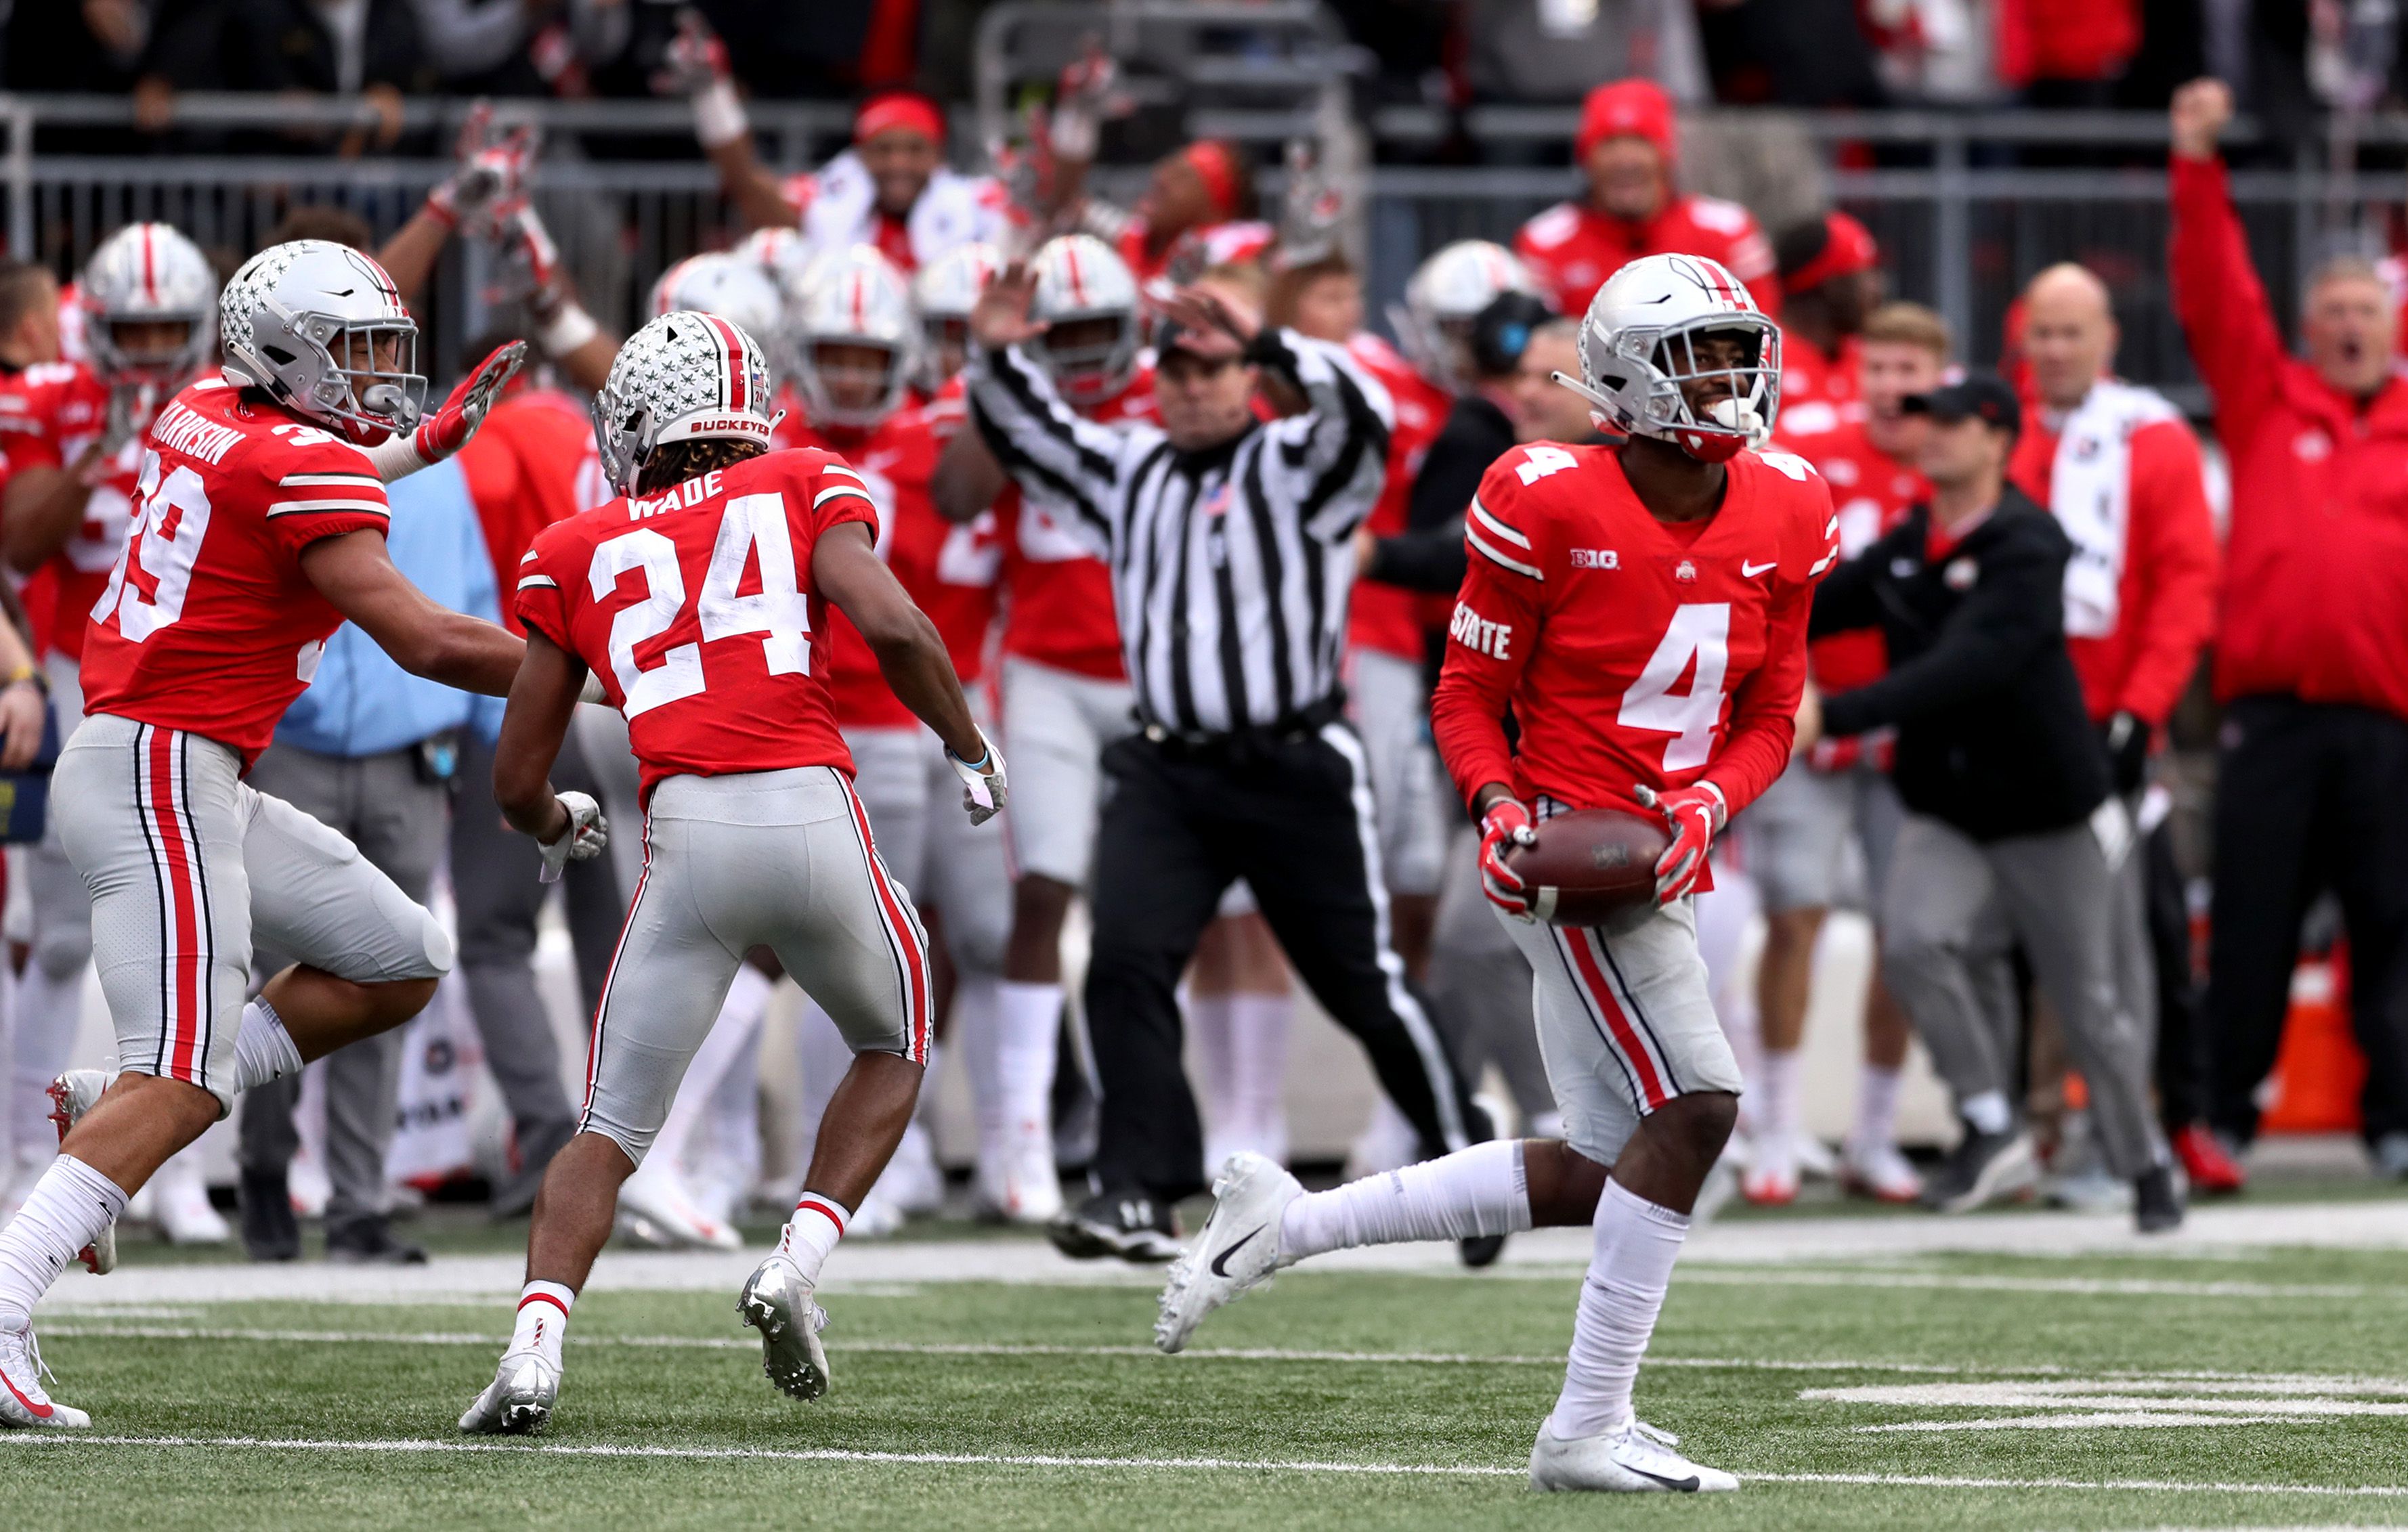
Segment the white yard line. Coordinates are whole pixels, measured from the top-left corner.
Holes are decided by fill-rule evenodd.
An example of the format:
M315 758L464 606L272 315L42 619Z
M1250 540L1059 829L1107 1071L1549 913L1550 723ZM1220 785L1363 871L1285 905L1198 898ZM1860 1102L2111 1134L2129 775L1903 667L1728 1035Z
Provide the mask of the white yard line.
M1154 1471L1221 1471L1388 1476L1522 1478L1525 1467L1298 1460L995 1453L894 1453L827 1449L776 1449L700 1446L474 1442L443 1439L333 1440L240 1437L95 1435L67 1430L0 1435L0 1452L40 1447L100 1446L377 1453L523 1453L605 1458L783 1461L905 1466L1045 1468ZM2151 1480L2017 1479L1851 1473L1745 1473L1750 1482L1895 1487L2408 1498L2408 1485L2353 1486Z

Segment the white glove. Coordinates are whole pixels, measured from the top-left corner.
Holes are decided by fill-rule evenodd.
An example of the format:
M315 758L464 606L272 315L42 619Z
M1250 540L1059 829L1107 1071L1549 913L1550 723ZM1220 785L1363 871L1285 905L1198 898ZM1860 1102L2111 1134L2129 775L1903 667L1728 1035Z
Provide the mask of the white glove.
M1006 807L1009 792L1005 764L998 750L982 733L982 742L985 749L982 759L975 763L966 761L946 747L946 760L965 786L964 806L973 826L984 823Z
M568 826L554 841L539 844L543 865L538 880L546 884L558 881L567 862L585 861L601 853L608 844L608 825L598 803L589 795L572 791L559 794L556 799L568 817Z

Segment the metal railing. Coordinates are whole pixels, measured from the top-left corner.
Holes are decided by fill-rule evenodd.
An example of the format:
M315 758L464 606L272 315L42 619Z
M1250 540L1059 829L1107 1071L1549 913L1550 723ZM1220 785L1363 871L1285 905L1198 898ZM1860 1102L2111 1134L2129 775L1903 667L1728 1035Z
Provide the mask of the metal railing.
M1883 243L1895 291L1942 309L1977 362L1997 356L2000 322L2016 288L2042 265L2075 258L2099 269L2114 293L2124 334L2123 370L2202 406L2165 290L2165 172L2141 160L2165 140L2164 120L2150 114L1915 113L1698 114L1693 136L1761 121L1820 147L1813 163L1830 199L1861 216ZM0 96L0 207L12 251L38 255L67 273L112 229L136 218L164 218L229 256L246 253L291 206L344 206L390 235L450 167L443 154L466 102L416 101L407 109L403 154L339 160L273 136L359 126L356 104L189 94L176 101L176 133L246 134L274 153L50 152L84 131L130 129L132 107L118 98ZM625 326L658 271L695 250L728 244L743 231L694 143L682 102L503 103L499 116L540 122L549 136L536 194L598 317ZM1365 256L1375 316L1398 296L1414 263L1447 240L1473 236L1506 241L1527 216L1581 190L1578 174L1562 165L1381 164L1362 170ZM2340 170L2327 143L2292 148L2292 169L2240 169L2231 181L2266 282L2286 320L2300 278L2363 208L2408 203L2408 172ZM752 111L767 160L802 169L841 143L850 120L841 106L771 103ZM483 255L471 248L448 257L426 304L438 365L454 365L460 343L482 323ZM1465 119L1500 156L1542 148L1570 127L1557 108L1475 107ZM2392 151L2408 143L2408 124L2386 120L2360 125L2355 141ZM1408 107L1372 119L1381 135L1433 126ZM1141 167L1103 167L1096 179L1108 193L1131 191ZM956 153L975 138L983 106L956 110ZM2042 153L2112 162L2055 167L2016 163ZM1267 171L1264 189L1275 199L1280 174ZM1312 109L1326 122L1326 92Z

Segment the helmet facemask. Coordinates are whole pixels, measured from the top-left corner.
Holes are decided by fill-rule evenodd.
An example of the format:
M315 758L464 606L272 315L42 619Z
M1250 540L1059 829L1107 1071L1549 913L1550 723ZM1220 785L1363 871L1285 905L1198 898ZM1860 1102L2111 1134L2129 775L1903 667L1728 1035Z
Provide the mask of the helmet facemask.
M1625 329L1609 349L1593 327L1584 326L1580 340L1584 378L1578 382L1558 372L1555 379L1599 408L1593 417L1602 428L1670 441L1700 462L1722 462L1769 438L1779 406L1780 338L1778 328L1759 314L1723 313L1662 329ZM1690 403L1692 389L1713 394L1702 413Z
M812 422L867 429L878 425L901 406L910 381L913 362L904 350L870 336L805 336L799 349L800 380Z
M213 339L211 315L200 312L150 312L93 313L86 328L87 345L96 370L110 382L125 381L152 385L164 392L173 391L197 372ZM167 345L134 347L123 344L118 333L120 327L179 325L185 326L182 338Z
M1081 312L1054 320L1025 347L1065 400L1077 407L1090 408L1106 402L1125 389L1134 376L1140 332L1134 314L1124 309Z
M322 364L308 396L294 398L294 407L318 418L340 422L356 432L403 434L414 429L423 414L428 383L416 368L417 325L406 316L370 321L346 320L320 313L293 313L271 297L262 300L262 310L280 322L289 336L316 351ZM270 337L257 337L263 355L282 365L295 360Z

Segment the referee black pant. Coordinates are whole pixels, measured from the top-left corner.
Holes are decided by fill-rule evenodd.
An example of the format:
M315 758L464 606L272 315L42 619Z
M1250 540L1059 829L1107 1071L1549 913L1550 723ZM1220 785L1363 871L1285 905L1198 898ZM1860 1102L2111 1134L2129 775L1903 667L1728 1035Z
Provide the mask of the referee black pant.
M1440 1034L1391 949L1368 772L1360 741L1342 721L1312 729L1249 735L1240 743L1197 747L1132 736L1105 751L1106 795L1097 843L1093 944L1084 1001L1102 1097L1094 1178L1104 1193L1142 1190L1168 1201L1195 1194L1207 1184L1199 1115L1182 1065L1182 1027L1174 990L1226 887L1242 876L1297 971L1328 1014L1360 1039L1387 1095L1420 1132L1426 1155L1443 1153L1486 1134Z
M2226 710L2216 787L2212 938L2206 1009L2211 1125L2244 1143L2254 1137L2259 1113L2254 1097L2277 1054L2306 910L2329 888L2339 896L2347 933L2353 1030L2369 1064L2361 1105L2367 1140L2408 1130L2408 722L2371 708L2309 703L2285 694L2237 698Z

